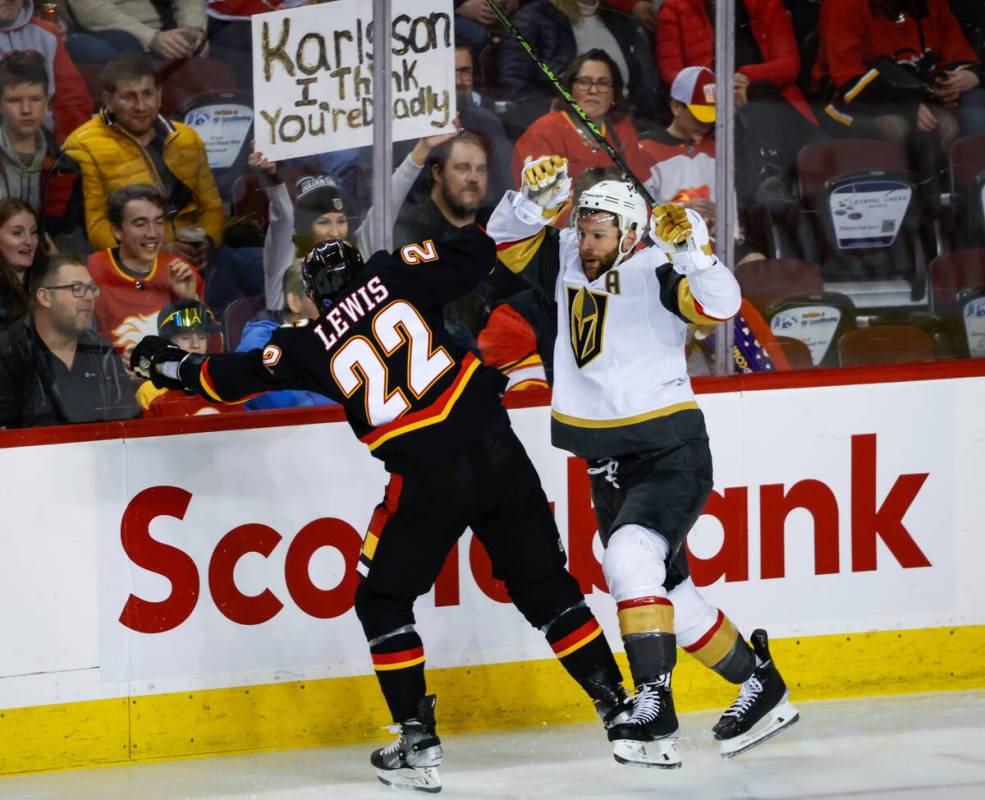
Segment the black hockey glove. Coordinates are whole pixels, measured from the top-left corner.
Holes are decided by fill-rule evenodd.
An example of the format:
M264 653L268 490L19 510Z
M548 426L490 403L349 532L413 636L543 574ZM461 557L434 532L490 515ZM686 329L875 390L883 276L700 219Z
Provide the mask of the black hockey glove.
M184 390L185 387L179 376L179 364L189 354L161 336L145 336L135 347L131 354L130 367L137 375L151 381L156 388Z

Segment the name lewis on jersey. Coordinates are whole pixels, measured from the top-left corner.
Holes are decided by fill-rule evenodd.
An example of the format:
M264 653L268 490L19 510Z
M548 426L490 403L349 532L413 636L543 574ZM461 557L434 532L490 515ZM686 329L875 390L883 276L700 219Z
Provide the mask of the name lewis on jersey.
M352 290L344 297L337 301L333 308L324 315L324 319L313 328L325 345L326 349L332 347L341 337L347 333L351 325L356 323L390 296L389 291L378 276L374 276L365 283Z

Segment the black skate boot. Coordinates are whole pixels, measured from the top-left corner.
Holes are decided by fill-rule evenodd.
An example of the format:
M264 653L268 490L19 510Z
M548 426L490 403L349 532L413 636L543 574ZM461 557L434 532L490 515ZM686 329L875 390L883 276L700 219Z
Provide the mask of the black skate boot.
M606 730L611 730L614 726L628 722L633 712L633 702L627 695L621 684L610 688L604 697L593 700L597 713Z
M376 767L379 780L386 785L434 793L440 792L441 784L437 769L441 764L443 755L439 739L436 734L434 714L436 695L429 695L418 702L416 717L399 723L400 735L396 741L373 752L371 756L371 764Z
M720 741L720 750L722 758L731 758L775 735L799 719L798 711L789 701L789 692L769 653L767 634L763 629L756 629L749 638L759 663L752 675L741 685L739 695L713 728L714 737Z
M681 766L681 760L677 750L676 741L678 726L670 685L670 672L653 682L641 684L632 700L633 710L629 720L609 727L608 737L613 747L614 758L619 763L634 766L661 768L677 768Z
M621 676L608 670L599 669L592 672L580 681L583 688L592 699L598 715L606 730L610 729L613 725L627 721L632 713L632 703L621 683Z

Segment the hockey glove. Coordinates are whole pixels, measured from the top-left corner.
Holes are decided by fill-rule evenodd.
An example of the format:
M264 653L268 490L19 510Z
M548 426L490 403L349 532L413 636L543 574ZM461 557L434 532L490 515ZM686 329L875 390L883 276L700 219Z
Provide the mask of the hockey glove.
M558 215L567 200L571 190L572 182L568 175L568 161L559 155L541 157L525 165L522 172L521 193L544 209L544 218L552 218Z
M179 366L188 353L161 336L146 336L133 348L130 367L139 376L151 381L155 387L160 388L183 390L185 387L179 376Z
M709 268L716 263L707 227L703 219L697 212L677 204L669 203L654 207L650 223L650 233L656 244L669 258L675 271L684 275Z

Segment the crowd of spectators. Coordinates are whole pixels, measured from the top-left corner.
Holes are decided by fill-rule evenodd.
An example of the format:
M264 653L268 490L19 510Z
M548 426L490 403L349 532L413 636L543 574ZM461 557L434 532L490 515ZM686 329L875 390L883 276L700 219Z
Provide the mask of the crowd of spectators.
M168 99L192 92L210 90L209 75L231 75L240 102L250 103L252 69L251 16L306 0L0 0L0 427L211 413L223 409L139 382L127 367L129 351L144 334L159 333L191 351L262 347L276 326L312 318L316 312L304 292L298 258L320 240L346 237L367 255L379 246L370 236L372 148L339 151L274 164L257 148L234 181L219 182L200 134ZM736 119L735 264L781 255L769 213L798 199L797 157L806 145L845 139L878 139L900 145L928 206L940 206L948 191L947 150L958 138L985 132L985 5L979 0L736 0L734 92ZM715 227L715 36L718 0L501 0L499 4L656 200L686 203ZM505 190L517 188L524 163L550 153L566 157L578 191L614 175L609 157L559 98L552 84L483 0L455 0L457 133L394 144L393 246L442 238L456 228L485 220ZM479 289L447 308L446 325L458 344L514 371L513 385L543 385L550 375L550 339L538 326L551 315L518 279L496 273ZM248 410L328 403L311 393L277 392L249 401Z

